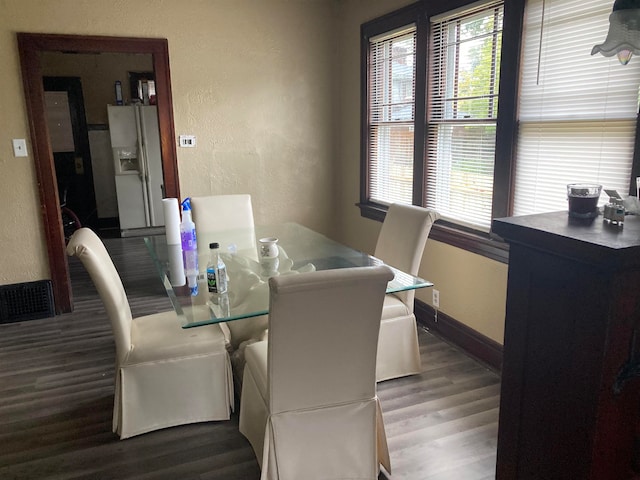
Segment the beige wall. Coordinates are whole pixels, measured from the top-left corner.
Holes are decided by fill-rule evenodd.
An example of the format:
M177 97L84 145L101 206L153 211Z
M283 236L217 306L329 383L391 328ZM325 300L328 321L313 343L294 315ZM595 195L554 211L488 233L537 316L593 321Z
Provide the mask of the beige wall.
M354 205L359 201L360 121L360 24L413 2L402 0L381 0L373 2L362 0L348 0L340 3L341 7L338 24L340 45L338 92L339 102L337 133L337 177L340 181L337 197L339 203L341 240L355 247L373 253L380 223L360 217L360 209ZM507 271L507 265L429 239L420 269L421 276L432 281L440 292L440 311L458 320L499 343L503 342ZM416 298L431 304L431 290L424 289L417 292Z
M0 111L0 201L6 206L0 214L0 244L5 252L0 258L0 284L48 278L49 273L32 158L13 159L11 138L29 138L15 34L19 31L32 32L153 37L168 38L176 133L197 135L198 148L177 150L182 196L242 192L252 193L257 222L298 221L366 251L373 251L380 224L361 217L355 204L359 199L360 24L411 2L402 0L205 0L158 2L150 0L124 0L119 2L14 0L0 0L3 13L0 17ZM502 339L507 266L437 242L428 242L420 274L434 281L441 294L441 310L500 343ZM430 290L418 292L419 299L430 302Z

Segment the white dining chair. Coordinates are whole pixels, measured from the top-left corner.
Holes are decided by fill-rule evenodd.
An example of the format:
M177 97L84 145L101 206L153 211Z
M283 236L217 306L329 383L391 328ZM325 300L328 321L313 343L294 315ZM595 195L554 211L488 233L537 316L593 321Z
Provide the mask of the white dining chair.
M191 197L192 216L195 224L199 251L209 251L209 242L219 242L218 233L233 231L233 249L238 254L239 258L248 259L257 263L259 259L258 255L251 197L249 194L221 194L223 195L200 196ZM237 387L241 389L242 373L244 366L244 349L247 344L262 340L265 336L269 318L265 315L231 321L221 325L231 352L231 358ZM221 244L223 253L231 245ZM231 265L227 265L228 270L232 270ZM201 271L205 268L201 265Z
M245 352L246 361L241 397L239 428L252 445L261 468L263 480L377 479L380 463L390 472L389 456L380 406L376 393L375 364L381 310L387 284L393 277L391 270L384 266L329 270L270 278L270 306L268 340L248 345Z
M416 319L414 313L414 304L415 290L386 295L382 312L377 358L377 380L381 381L419 373L421 366ZM412 275L417 275L427 239L433 224L439 217L436 211L412 205L392 204L389 208L383 223L376 245L374 256L382 260L387 264Z
M113 414L113 430L121 439L172 426L198 422L229 419L234 400L232 373L224 335L219 325L211 325L190 329L181 329L176 313L171 311L133 318L121 279L104 245L94 232L87 228L81 228L74 233L67 246L67 254L78 258L87 270L102 300L111 324L116 346L115 375L115 390Z
M219 232L234 231L233 241L239 256L258 262L258 256L251 196L247 194L229 194L227 195L197 196L191 197L192 214L196 229L198 241L198 248L209 252L209 242L218 241L215 234ZM237 350L241 343L256 338L261 338L267 327L267 316L260 316L227 323L230 334L229 342L233 350ZM225 244L222 251L227 247Z
M226 195L196 196L191 197L192 218L196 226L196 231L198 239L198 249L205 252L209 252L209 243L219 241L215 236L216 232L235 231L233 241L235 249L245 257L258 261L253 211L251 198L250 194L228 194ZM221 245L223 253L229 245Z

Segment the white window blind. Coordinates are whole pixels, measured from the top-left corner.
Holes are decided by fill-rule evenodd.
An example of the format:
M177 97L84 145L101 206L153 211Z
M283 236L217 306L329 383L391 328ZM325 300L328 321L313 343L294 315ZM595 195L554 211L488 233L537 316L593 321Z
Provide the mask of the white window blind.
M430 104L427 132L425 204L437 210L444 219L479 230L489 231L491 221L496 130L503 17L503 2L482 2L462 11L457 10L453 15L431 19Z
M616 57L590 56L591 47L605 39L612 3L599 0L529 0L526 7L519 114L519 128L514 191L514 216L567 209L566 184L578 182L595 182L627 194L631 172L640 79L640 61L634 58L628 66L621 66ZM603 192L601 204L607 197Z
M416 28L411 26L370 40L369 59L369 200L384 203L412 203L414 146Z

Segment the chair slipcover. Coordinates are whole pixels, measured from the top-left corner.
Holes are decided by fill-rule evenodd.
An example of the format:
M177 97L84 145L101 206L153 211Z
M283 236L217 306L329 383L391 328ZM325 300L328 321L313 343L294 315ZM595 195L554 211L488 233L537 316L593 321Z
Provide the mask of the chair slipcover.
M257 262L258 258L251 196L247 194L231 194L227 195L197 196L191 197L192 217L196 227L199 251L208 251L210 242L218 241L213 233L237 229L239 231L234 233L234 241L238 253ZM237 350L241 343L262 338L267 327L267 316L259 316L226 323L222 328L228 331L228 337L232 350Z
M387 283L394 276L387 266L338 269L270 278L270 307L268 340L247 346L240 410L239 429L249 440L261 465L263 480L377 479L380 463L390 472L388 451L380 407L376 394L375 364L381 309Z
M209 243L219 241L210 234L231 230L239 230L234 233L234 243L239 253L258 262L253 213L251 198L250 194L230 194L228 195L197 196L191 197L192 218L196 226L198 241L198 248L208 253Z
M381 381L413 374L420 373L421 367L416 321L414 313L414 304L415 290L386 295L383 307L377 357L377 381ZM413 275L417 275L425 246L432 224L440 217L435 211L412 205L392 204L388 210L379 235L374 255L387 264Z
M230 361L225 346L225 337L219 325L211 325L190 329L182 329L174 312L163 312L133 319L124 288L118 273L101 240L89 228L82 228L74 233L67 247L67 254L79 258L89 273L104 305L111 323L116 345L115 386L113 429L122 439L154 430L195 422L229 419L233 401L233 385Z

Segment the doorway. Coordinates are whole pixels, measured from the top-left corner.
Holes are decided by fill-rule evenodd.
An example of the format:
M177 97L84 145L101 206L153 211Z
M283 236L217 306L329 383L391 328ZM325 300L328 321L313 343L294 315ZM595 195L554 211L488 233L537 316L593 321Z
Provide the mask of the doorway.
M98 230L98 221L91 155L90 150L81 79L77 77L42 77L45 93L45 103L49 120L49 131L57 183L59 201L76 214L82 226Z
M163 176L166 197L180 198L179 190L175 136L174 129L167 40L140 38L18 33L17 37L34 160L39 190L43 223L56 310L57 314L73 311L72 295L57 190L57 179L53 154L45 115L43 77L41 65L41 55L46 52L98 53L99 52L152 54L161 148Z

